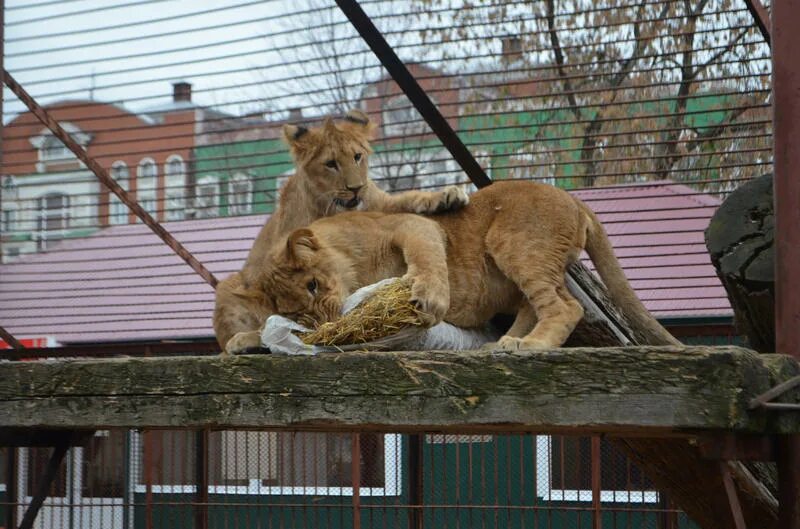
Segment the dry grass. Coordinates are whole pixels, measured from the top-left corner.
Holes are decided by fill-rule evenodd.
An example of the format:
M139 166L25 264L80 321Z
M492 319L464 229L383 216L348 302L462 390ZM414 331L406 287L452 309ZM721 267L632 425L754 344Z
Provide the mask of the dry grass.
M400 330L413 326L422 326L417 310L410 302L411 292L410 283L402 280L396 280L376 290L374 294L348 313L336 321L322 324L312 332L300 334L300 338L307 344L330 346L338 346L365 343L394 334Z

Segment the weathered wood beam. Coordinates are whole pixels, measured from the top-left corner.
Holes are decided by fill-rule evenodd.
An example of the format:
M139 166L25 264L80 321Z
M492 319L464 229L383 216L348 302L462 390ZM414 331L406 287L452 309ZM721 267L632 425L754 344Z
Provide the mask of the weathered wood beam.
M266 355L232 357L184 357L72 360L0 363L0 423L4 427L49 428L160 427L195 428L291 428L339 431L365 428L394 431L527 431L584 433L599 432L657 437L704 431L722 431L760 434L800 432L800 416L775 422L769 412L747 410L751 399L779 382L774 373L800 373L797 360L778 355L762 355L737 347L636 347L628 348L581 348L536 352L387 352L326 354L314 357Z

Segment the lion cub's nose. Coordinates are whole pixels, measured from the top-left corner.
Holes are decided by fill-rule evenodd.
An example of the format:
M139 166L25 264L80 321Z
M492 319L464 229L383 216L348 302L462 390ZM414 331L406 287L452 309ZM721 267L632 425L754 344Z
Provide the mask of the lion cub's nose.
M346 186L347 189L355 194L357 194L359 190L363 187L363 185L360 185L356 186Z

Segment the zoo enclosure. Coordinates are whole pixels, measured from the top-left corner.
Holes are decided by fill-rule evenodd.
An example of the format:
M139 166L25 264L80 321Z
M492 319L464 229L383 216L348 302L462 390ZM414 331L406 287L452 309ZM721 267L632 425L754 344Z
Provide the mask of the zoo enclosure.
M745 7L699 2L697 14L682 13L678 2L632 4L612 14L609 5L558 11L552 1L535 5L544 11L520 14L531 5L524 3L499 4L497 13L479 6L457 12L459 25L414 26L422 41L394 45L410 55L425 47L426 32L442 33L433 41L444 49L412 68L450 122L494 178L536 178L570 188L615 183L627 187L638 178L651 176L665 190L664 175L694 185L680 190L683 197L700 196L705 189L722 196L739 182L770 169L769 52ZM183 213L199 217L271 211L276 187L289 165L275 132L283 121L298 120L298 107L312 123L321 115L363 103L380 124L376 170L384 184L395 189L468 183L410 105L386 78L358 37L352 34L287 47L320 53L262 67L313 65L312 72L285 74L282 83L307 82L325 64L331 74L349 74L331 85L298 89L296 84L279 97L226 96L224 105L204 107L201 121L186 83L175 83L172 94L174 109L150 109L142 114L164 127L157 131L147 122L123 125L119 114L98 112L94 95L131 82L101 81L114 75L138 76L139 87L164 78L151 68L116 66L92 75L88 101L66 104L66 119L77 127L76 138L84 128L97 136L86 144L108 161L99 164L112 173L117 159L132 154L153 160L115 173L159 222ZM53 260L35 268L4 268L4 313L4 326L21 336L47 334L49 329L71 327L80 344L135 339L202 338L208 322L189 335L183 334L185 322L208 317L210 292L195 292L179 306L162 291L194 274L177 264L166 277L157 273L163 262L134 267L88 254L127 234L113 225L133 222L131 214L112 215L117 204L102 186L59 198L14 200L3 234L17 236L41 259L43 249ZM23 178L51 172L82 185L96 180L55 145L41 145L31 162L30 137L13 123L4 129L4 175L15 176L4 189L24 195L26 189L42 190L41 178ZM652 261L666 256L675 245L630 244L625 258L637 262L638 280L656 300L675 307L689 302L714 274L691 261L705 256L705 249L696 240L683 249L688 273L664 278ZM101 280L62 274L54 266L66 253L78 268L98 264L93 271L124 287L114 292ZM232 256L212 251L202 261L218 274L237 269L247 246L243 243ZM184 223L169 230L200 245L216 242L202 239L210 224ZM487 22L516 9L506 38L487 40ZM278 106L268 117L218 111L261 102ZM39 101L66 94L47 83L58 82L50 76L21 82L25 86L43 86ZM700 204L667 210L660 220L677 223L708 205ZM372 15L379 25L424 18L414 11ZM245 223L229 225L249 234L241 240L247 244L264 217L245 217ZM719 315L718 290L696 309L701 316ZM149 314L135 337L117 329L145 311ZM126 244L136 259L151 259L152 242ZM149 278L151 290L130 303L124 291ZM319 26L330 31L352 31L330 8L331 21ZM236 73L219 66L199 77L210 81ZM209 87L205 92L219 94L242 89L242 83ZM115 45L114 37L75 45L73 49ZM591 26L606 27L608 40L593 44ZM71 66L63 62L21 68L42 72ZM75 257L75 249L57 240L75 236L85 257ZM692 48L672 48L659 33L665 29L677 44L691 44ZM623 202L618 212L620 229L631 222ZM432 6L427 14L441 16L458 10ZM341 68L349 55L363 58L363 64ZM724 25L703 27L703 18L724 20ZM401 39L406 30L383 31L389 38ZM340 55L339 43L362 47ZM335 54L317 51L325 44L336 43ZM48 286L31 297L32 281ZM133 133L100 141L101 133ZM104 322L105 328L88 330L89 320ZM125 97L126 102L159 98L155 96ZM319 98L312 104L293 104L301 98ZM50 295L67 299L56 309ZM694 73L685 67L703 56ZM235 179L242 171L248 175L238 188ZM176 117L174 113L189 108L192 116ZM25 216L37 226L22 230ZM166 67L192 63L170 59ZM571 57L586 46L589 55ZM371 2L366 9L380 9L380 2ZM167 160L176 150L188 154ZM650 236L633 230L624 236ZM459 75L444 70L454 63ZM491 49L475 51L486 40ZM16 308L28 302L27 314ZM529 152L530 138L539 140ZM452 27L464 34L448 35ZM274 32L282 38L292 31Z

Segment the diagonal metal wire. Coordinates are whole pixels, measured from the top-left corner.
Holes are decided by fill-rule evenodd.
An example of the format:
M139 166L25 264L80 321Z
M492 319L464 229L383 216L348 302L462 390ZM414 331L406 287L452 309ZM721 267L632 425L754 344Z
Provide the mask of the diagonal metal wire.
M48 112L38 104L35 100L11 75L8 71L3 70L5 83L12 91L42 123L94 173L97 178L127 206L146 225L160 238L199 275L210 285L215 289L218 282L215 276L198 260L154 218L115 181L101 165L88 155L85 149L76 142L72 138Z
M433 102L404 64L356 0L336 0L338 5L392 77L453 157L476 186L480 188L488 185L492 182Z

